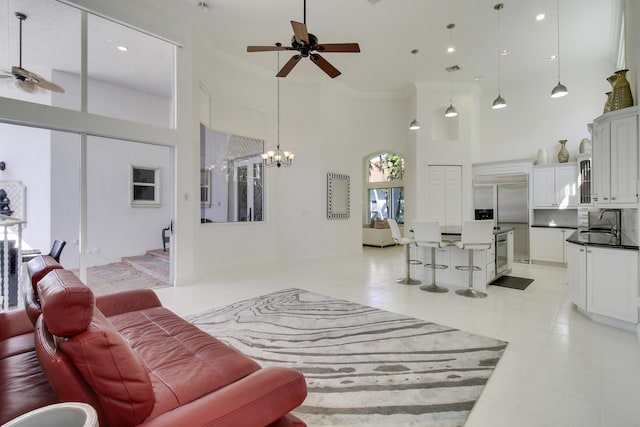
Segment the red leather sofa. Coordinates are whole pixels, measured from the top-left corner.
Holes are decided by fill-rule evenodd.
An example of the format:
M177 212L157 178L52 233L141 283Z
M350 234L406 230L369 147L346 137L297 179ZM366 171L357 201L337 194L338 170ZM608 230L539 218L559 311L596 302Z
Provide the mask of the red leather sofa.
M257 363L187 322L162 306L154 292L150 290L131 291L94 298L93 293L70 271L54 267L38 283L37 301L43 310L36 322L35 333L24 332L30 324L25 311L15 312L16 320L23 329L9 328L12 341L24 340L26 348L35 341L35 375L45 390L28 409L23 406L4 412L5 397L12 394L2 389L0 396L0 423L34 408L58 401L78 401L90 404L98 411L101 426L263 426L278 427L307 425L289 412L304 402L306 395L306 383L301 373L285 368L261 368ZM0 372L0 382L5 377L12 365ZM4 355L4 335L0 355ZM41 259L42 266L49 264Z

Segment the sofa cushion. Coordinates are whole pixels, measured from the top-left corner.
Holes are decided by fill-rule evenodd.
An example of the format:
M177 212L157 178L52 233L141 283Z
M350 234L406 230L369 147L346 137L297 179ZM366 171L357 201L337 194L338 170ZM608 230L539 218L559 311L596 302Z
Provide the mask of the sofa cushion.
M155 417L224 387L260 369L256 362L197 328L162 306L108 317L110 321L139 356L148 369L153 384L156 401L151 418Z
M35 351L31 350L0 359L0 370L2 377L0 388L0 424L3 424L16 417L39 407L58 402L56 396L40 368Z
M46 326L53 335L64 337L77 334L85 330L91 322L93 315L95 300L92 291L72 272L68 270L57 269L51 271L42 279L38 283L38 292Z
M139 424L147 418L154 405L154 397L150 378L144 365L122 337L97 308L90 324L84 332L61 341L59 345L60 350L68 357L96 393L109 425L124 427ZM46 309L43 313L46 322Z

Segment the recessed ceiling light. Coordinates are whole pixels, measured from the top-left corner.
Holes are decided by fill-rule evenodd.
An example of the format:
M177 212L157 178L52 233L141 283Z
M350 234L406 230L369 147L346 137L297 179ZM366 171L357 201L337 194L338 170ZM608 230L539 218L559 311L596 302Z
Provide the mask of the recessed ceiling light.
M550 61L553 61L558 59L558 56L556 55L552 55L548 57L549 62Z
M541 13L537 15L536 14L535 20L539 22L540 21L542 21L546 19L546 14L542 13Z
M120 51L124 52L128 51L128 48L124 46L120 45L122 46L117 46L117 49Z
M447 52L450 53L451 53L455 52L455 47L451 46L447 48Z
M510 54L510 50L508 49L504 49L500 51L500 55L505 56Z
M482 79L482 76L480 75L476 75L474 78L475 81L478 81Z

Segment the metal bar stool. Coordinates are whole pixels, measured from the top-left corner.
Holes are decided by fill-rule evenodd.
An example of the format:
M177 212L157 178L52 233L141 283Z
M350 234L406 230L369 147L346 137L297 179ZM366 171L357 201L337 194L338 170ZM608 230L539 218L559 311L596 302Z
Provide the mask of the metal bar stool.
M449 292L447 288L436 285L436 269L447 269L449 265L439 264L436 263L436 250L448 245L442 241L440 225L437 221L417 221L413 223L414 238L418 247L426 247L431 249L431 262L424 264L425 268L431 268L432 274L431 284L421 286L420 289L425 291L437 293L444 293Z
M400 231L399 227L397 223L394 219L390 218L387 220L391 231L392 238L396 244L404 245L405 249L406 273L406 277L396 280L397 283L408 285L417 285L421 284L421 281L414 279L410 278L410 267L411 263L409 246L416 243L413 238L403 237Z
M467 266L455 266L456 270L468 271L469 279L469 284L467 289L456 290L455 294L473 298L485 298L487 294L473 289L473 271L481 271L481 267L474 266L474 250L485 250L490 249L493 239L493 230L494 220L482 220L480 221L465 221L463 224L461 240L453 243L459 248L468 251L469 262Z

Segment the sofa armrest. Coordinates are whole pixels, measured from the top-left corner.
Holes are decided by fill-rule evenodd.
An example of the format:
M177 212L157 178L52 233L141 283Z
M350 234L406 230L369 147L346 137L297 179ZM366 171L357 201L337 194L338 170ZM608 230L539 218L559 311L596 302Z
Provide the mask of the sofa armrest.
M150 308L163 306L155 293L150 289L141 289L139 290L126 291L96 297L96 307L107 317L129 312L142 310Z
M33 331L34 327L29 318L24 310L12 310L10 311L0 312L0 341L19 335L25 334Z
M266 426L281 418L300 405L306 397L306 385L304 376L295 370L279 367L268 367L254 372L240 380L226 386L218 390L163 414L140 425L146 427L171 427L179 425L217 427L252 426Z

